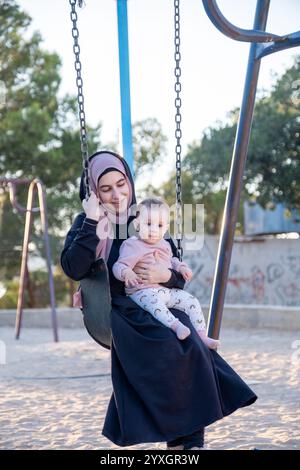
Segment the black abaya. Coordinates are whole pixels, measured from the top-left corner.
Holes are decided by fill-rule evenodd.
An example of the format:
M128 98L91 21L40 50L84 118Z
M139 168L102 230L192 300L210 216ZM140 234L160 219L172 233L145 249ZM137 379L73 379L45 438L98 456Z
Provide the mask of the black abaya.
M241 378L217 352L206 347L194 329L187 314L171 307L171 312L190 328L192 334L183 341L179 340L174 332L162 324L125 295L124 284L113 277L112 268L119 255L119 249L123 240L115 238L107 264L109 271L112 300L111 323L112 334L111 357L111 373L113 388L104 423L102 434L119 446L128 446L141 443L169 441L192 433L232 413L236 410L254 403L258 397ZM91 219L85 219L85 213L81 213L77 217L67 237L64 249L61 256L61 264L66 274L73 279L80 280L88 272L95 258L95 250L99 240L96 234L96 222ZM180 274L173 271L169 281L161 286L183 288L184 280ZM170 240L174 255L174 243Z

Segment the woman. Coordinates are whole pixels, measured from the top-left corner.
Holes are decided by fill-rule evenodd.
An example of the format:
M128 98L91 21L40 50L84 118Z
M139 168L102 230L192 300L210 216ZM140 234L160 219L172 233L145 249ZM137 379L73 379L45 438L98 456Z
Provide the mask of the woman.
M118 260L121 243L132 234L127 232L135 215L128 215L131 207L136 204L134 184L130 170L125 160L113 152L98 152L89 158L91 195L85 202L84 174L81 179L80 196L85 211L78 214L68 234L61 256L61 265L67 276L78 281L87 275L98 256L106 260L109 273L112 302L111 323L112 336L111 355L111 372L113 391L108 407L102 434L119 446L128 446L140 443L167 441L167 449L204 449L204 427L232 413L237 409L254 403L257 397L241 378L216 351L207 348L191 325L189 317L179 310L171 308L172 313L192 331L186 341L179 341L173 331L167 328L125 295L124 284L113 276L112 265ZM144 283L157 283L167 287L183 288L185 283L181 274L165 267L157 261L151 264L140 263L133 269ZM174 256L178 256L173 240L167 239L171 245ZM106 235L113 232L115 238Z

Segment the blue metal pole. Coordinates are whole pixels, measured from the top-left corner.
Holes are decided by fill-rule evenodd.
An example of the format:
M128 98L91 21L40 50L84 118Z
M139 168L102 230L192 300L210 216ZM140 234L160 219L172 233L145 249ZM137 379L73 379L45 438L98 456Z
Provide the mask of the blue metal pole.
M119 59L120 87L121 107L122 129L122 135L123 151L124 157L129 165L129 166L134 177L134 164L133 149L132 136L131 113L130 84L129 57L128 32L127 5L127 0L117 0L118 31Z

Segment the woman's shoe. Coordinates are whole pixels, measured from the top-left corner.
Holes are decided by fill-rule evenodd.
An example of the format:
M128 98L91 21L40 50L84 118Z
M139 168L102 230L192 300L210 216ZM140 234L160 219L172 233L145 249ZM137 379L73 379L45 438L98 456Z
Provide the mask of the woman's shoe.
M201 446L203 447L193 447L189 449L183 449L186 450L207 450L205 446Z
M177 446L170 447L166 446L167 451L168 450L183 450L184 448L184 446L183 445L179 445Z

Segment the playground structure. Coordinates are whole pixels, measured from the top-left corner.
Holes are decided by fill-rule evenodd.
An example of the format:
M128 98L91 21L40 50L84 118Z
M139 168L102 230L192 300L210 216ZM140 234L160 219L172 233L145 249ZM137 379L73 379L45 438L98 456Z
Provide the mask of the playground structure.
M266 32L266 27L271 0L257 0L253 30L244 30L230 23L221 12L216 0L202 0L205 11L214 26L231 39L251 43L242 102L239 117L231 165L229 181L224 211L209 311L208 335L214 338L219 337L234 238L234 234L239 206L243 175L246 161L254 108L261 59L273 53L300 45L300 31L282 36ZM131 116L128 31L127 0L117 0L118 33L122 129L123 155L134 173L133 162ZM35 178L29 189L27 209L22 208L22 212L26 212L26 218L16 324L16 338L20 335L25 278L28 273L27 263L28 245L28 238L33 212L40 210L32 207L33 191L35 185L38 190L42 222L46 246L54 336L57 341L57 333L54 292L51 268L45 200L41 182ZM181 169L181 89L180 78L181 74L180 61L180 0L174 0L175 88L175 96L176 180L176 215L178 256L182 259L183 251L181 246L182 232ZM80 57L79 32L77 25L77 6L82 6L82 0L69 0L71 10L72 32L74 43L73 50L75 57L76 82L78 93L79 116L81 136L81 147L87 199L90 195L88 159L88 142L85 119L83 88ZM99 289L99 295L109 292L107 268L102 259L93 273L94 278L82 280L82 285L86 284L86 294L90 284L95 282ZM109 321L110 305L107 301L107 308L100 313L109 331ZM109 340L106 333L99 343L109 348ZM93 315L96 323L92 322L97 330L98 313L94 311ZM83 307L84 319L90 315ZM93 299L93 310L97 304L97 299Z
M257 0L253 30L243 30L230 23L222 14L215 0L203 0L203 4L207 14L214 25L224 34L233 39L251 43L249 55L242 102L238 122L231 165L228 188L226 198L215 272L214 277L212 295L209 312L208 329L208 334L215 338L219 337L227 283L234 238L234 234L240 202L240 197L242 186L242 182L249 144L261 59L267 55L286 49L300 45L300 31L283 36L273 34L265 32L270 4L270 0Z
M213 338L219 338L227 284L241 193L243 175L248 151L261 59L273 53L300 45L300 31L282 36L266 32L266 27L271 0L257 0L253 29L249 30L242 29L229 22L220 11L216 0L201 0L209 18L216 28L225 35L237 41L250 42L250 48L241 108L239 116L231 164L228 188L226 198L211 297L208 322L208 335ZM130 96L129 58L127 0L117 0L120 82L123 154L133 172L133 161ZM104 334L98 336L98 342L105 347L110 348L109 328L110 303L106 303L101 312L97 308L91 292L96 292L95 282L103 296L109 290L107 268L103 260L99 260L98 273L84 279L82 283L83 305L83 314L86 322L92 319L89 332L96 341L98 333L105 330ZM180 26L180 0L174 0L175 62L175 106L176 110L175 119L176 127L175 131L176 145L175 149L176 159L176 214L178 257L182 259L183 251L181 246L182 232L181 170L181 109ZM79 32L77 25L76 0L69 0L71 8L72 34L74 41L73 51L75 56L76 83L78 92L79 118L81 130L81 147L87 199L90 195L87 140L84 108L83 85L81 74L80 49L78 40ZM78 0L78 4L82 7L82 0Z
M18 297L17 309L15 325L15 337L19 340L22 324L24 297L25 289L29 282L28 253L29 238L33 220L33 214L40 212L42 229L43 233L46 252L46 260L49 279L49 284L51 311L51 315L54 340L56 343L58 340L57 319L56 315L55 296L53 276L51 264L51 254L48 231L48 224L45 191L43 184L38 178L32 180L24 178L6 178L0 177L0 185L4 187L8 187L9 191L10 201L14 211L22 214L26 213L24 234L22 250L22 256ZM17 198L17 187L21 185L29 185L26 208L19 204ZM37 190L38 195L39 207L33 207L34 194Z

